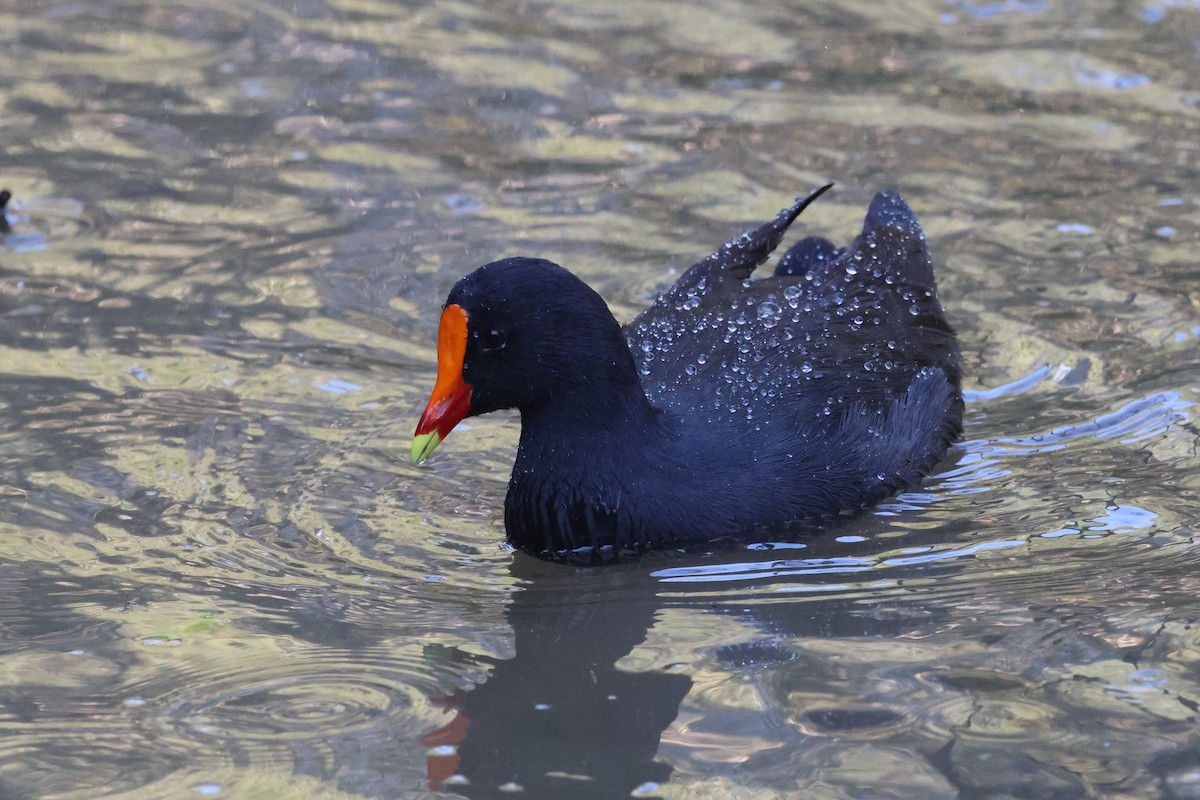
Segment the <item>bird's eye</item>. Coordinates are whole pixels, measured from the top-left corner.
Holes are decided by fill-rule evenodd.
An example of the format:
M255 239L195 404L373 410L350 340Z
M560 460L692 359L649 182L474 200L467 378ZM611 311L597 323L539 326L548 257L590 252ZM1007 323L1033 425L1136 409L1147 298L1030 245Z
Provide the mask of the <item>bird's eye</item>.
M481 337L481 343L484 349L488 351L498 350L504 347L506 343L506 335L502 330L493 329L483 333Z

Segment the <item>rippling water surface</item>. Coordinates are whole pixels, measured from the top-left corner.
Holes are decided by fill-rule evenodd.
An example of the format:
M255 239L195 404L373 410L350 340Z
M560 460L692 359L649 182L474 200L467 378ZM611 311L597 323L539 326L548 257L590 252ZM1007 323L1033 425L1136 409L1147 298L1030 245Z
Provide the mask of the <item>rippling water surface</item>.
M0 252L0 790L5 798L368 797L985 798L1200 798L1200 552L1192 537L1200 506L1196 419L1200 372L1200 6L1193 0L1129 2L689 3L385 3L368 0L173 4L17 2L0 5L0 186L13 190ZM407 463L410 434L433 379L436 315L451 283L481 262L517 253L550 257L584 276L626 320L684 266L829 179L839 186L804 215L802 230L848 241L877 189L900 188L927 228L945 305L962 338L969 398L964 439L924 485L814 538L657 555L603 570L543 564L504 549L500 510L518 430L511 415L471 421L421 469Z

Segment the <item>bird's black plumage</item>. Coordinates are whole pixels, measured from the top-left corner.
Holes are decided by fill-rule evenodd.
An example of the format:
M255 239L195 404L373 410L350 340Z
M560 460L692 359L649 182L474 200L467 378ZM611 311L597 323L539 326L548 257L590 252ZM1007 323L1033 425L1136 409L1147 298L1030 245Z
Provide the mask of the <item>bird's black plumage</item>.
M783 256L773 276L751 281L750 274L768 257L798 214L822 189L693 266L623 330L598 294L564 269L542 259L510 258L483 266L457 283L446 302L464 309L468 319L461 378L470 388L470 415L512 407L521 411L521 437L504 510L510 542L537 554L663 547L761 531L780 531L791 523L857 510L917 481L933 467L960 432L962 409L958 344L937 297L932 262L920 225L898 193L882 192L871 203L861 234L844 250L816 237L800 241Z

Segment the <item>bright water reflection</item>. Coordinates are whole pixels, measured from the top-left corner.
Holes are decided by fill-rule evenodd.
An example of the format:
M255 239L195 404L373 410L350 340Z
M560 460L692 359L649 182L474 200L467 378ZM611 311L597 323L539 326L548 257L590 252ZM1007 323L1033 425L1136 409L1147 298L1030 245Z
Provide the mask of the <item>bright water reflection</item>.
M214 3L7 4L0 8L0 187L13 189L0 258L0 797L669 797L1200 797L1197 548L1200 484L1196 460L1200 95L1196 69L1200 6L1187 0L1062 5L1039 2L800 3L379 3L368 0ZM436 314L450 284L478 263L517 252L549 257L581 273L628 319L678 268L827 179L839 186L804 218L805 230L845 241L878 188L897 186L922 219L938 264L942 300L962 335L969 400L965 439L925 484L812 539L735 543L593 571L540 563L503 549L499 514L517 430L511 417L473 421L420 470L406 463L410 432L433 375Z

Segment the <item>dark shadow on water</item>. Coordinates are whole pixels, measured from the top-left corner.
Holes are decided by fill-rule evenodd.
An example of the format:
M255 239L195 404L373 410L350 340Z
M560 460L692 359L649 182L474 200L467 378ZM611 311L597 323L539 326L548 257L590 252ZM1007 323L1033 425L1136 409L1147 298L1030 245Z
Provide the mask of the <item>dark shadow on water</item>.
M0 235L5 235L12 232L6 214L6 206L11 197L11 191L4 189L0 191Z
M446 785L446 789L472 798L513 797L514 784L524 789L518 796L537 798L623 798L643 784L665 782L671 767L655 760L662 731L673 721L692 684L688 676L663 672L636 673L619 669L615 664L644 640L657 612L656 583L635 565L577 571L517 555L511 573L526 585L506 611L515 637L515 658L497 662L486 683L447 701L458 712L452 723L422 738L430 747L429 778L436 788L452 775L464 776L470 783Z
M750 606L712 602L709 589L730 590L729 584L683 585L678 592L661 577L675 570L752 568L773 554L742 546L719 552L652 554L631 563L579 568L541 562L520 553L514 557L511 574L524 585L505 612L515 638L515 656L495 662L487 679L479 686L446 699L443 705L456 714L450 723L421 737L428 749L427 768L431 787L473 798L611 798L659 795L655 788L671 779L672 765L656 758L662 735L675 719L693 684L688 675L667 670L633 672L616 665L641 644L663 608L684 608L703 613L734 616L763 633L757 641L717 647L710 656L733 675L777 671L768 679L778 693L804 689L806 669L802 659L785 643L794 637L876 637L889 640L904 632L937 625L936 613L926 610L918 614L829 596L819 603L780 603ZM863 716L878 712L814 708L812 725L824 729L892 724ZM798 579L783 575L747 581L747 597ZM811 551L831 557L844 546L822 536ZM767 773L796 769L790 754L775 769L761 765ZM830 574L830 585L847 577Z

